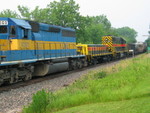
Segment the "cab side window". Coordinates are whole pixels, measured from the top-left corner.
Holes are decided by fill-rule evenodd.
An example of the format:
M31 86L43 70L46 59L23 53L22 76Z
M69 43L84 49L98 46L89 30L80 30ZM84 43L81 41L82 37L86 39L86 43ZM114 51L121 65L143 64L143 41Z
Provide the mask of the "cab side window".
M0 33L7 33L7 26L0 26Z
M27 29L23 29L24 34L23 38L26 39L28 38L28 30Z
M15 37L16 35L16 30L15 26L10 26L10 37Z

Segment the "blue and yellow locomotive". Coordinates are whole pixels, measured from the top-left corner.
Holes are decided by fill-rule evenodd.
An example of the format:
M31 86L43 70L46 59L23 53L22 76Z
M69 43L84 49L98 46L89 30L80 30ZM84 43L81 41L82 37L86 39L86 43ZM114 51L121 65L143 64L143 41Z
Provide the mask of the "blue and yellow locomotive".
M49 73L68 70L69 68L73 68L78 66L80 67L82 66L81 62L83 61L84 55L77 55L76 48L76 43L75 30L70 28L66 28L59 26L45 24L31 21L11 18L0 18L0 68L1 66L0 73L0 84L3 84L5 82L13 83L18 81L21 80L28 80L32 78L32 76L43 76Z

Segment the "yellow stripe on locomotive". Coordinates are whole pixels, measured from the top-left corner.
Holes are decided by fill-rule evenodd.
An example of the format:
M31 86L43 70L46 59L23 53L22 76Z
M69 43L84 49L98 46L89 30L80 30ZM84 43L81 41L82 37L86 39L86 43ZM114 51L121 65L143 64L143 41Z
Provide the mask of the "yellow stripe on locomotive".
M76 49L76 43L70 42L60 42L44 41L39 41L25 40L17 39L13 39L9 42L5 40L6 41L3 41L7 46L3 46L5 47L1 46L3 47L3 50L51 50L66 49ZM6 43L10 43L11 48L9 47L8 46L10 45Z
M10 41L9 40L1 39L0 40L0 50L5 51L10 50Z

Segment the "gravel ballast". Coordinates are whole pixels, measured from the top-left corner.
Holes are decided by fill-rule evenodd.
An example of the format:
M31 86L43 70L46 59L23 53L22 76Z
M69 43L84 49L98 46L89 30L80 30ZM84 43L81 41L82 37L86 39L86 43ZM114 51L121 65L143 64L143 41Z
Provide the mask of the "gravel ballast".
M80 71L75 72L70 74L65 75L52 79L44 81L34 84L23 87L17 89L13 89L9 91L1 93L0 94L0 113L17 113L21 112L21 111L24 106L29 104L32 100L32 95L38 91L44 89L51 91L55 91L67 86L68 85L72 83L76 80L80 78L83 75L89 72L90 71L96 70L103 67L108 67L114 65L120 61L116 61L114 62L104 64L94 67Z

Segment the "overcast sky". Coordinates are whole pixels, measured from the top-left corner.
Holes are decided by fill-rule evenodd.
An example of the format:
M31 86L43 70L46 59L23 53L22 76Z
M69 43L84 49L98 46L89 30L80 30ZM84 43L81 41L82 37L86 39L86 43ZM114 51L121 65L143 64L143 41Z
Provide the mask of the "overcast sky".
M107 16L107 17L110 21L112 25L112 27L118 28L126 26L128 26L131 28L135 29L138 33L137 41L143 41L148 38L143 36L144 35L148 35L149 26L150 22L150 0L74 0L79 4L80 8L80 11L81 15L85 16L89 15L90 16L95 16L103 14ZM17 6L19 5L23 5L29 7L30 9L34 9L36 7L34 6L39 6L40 8L44 8L48 4L55 0L1 0L0 12L1 11L7 9L16 10L17 12ZM60 0L56 0L58 1Z

